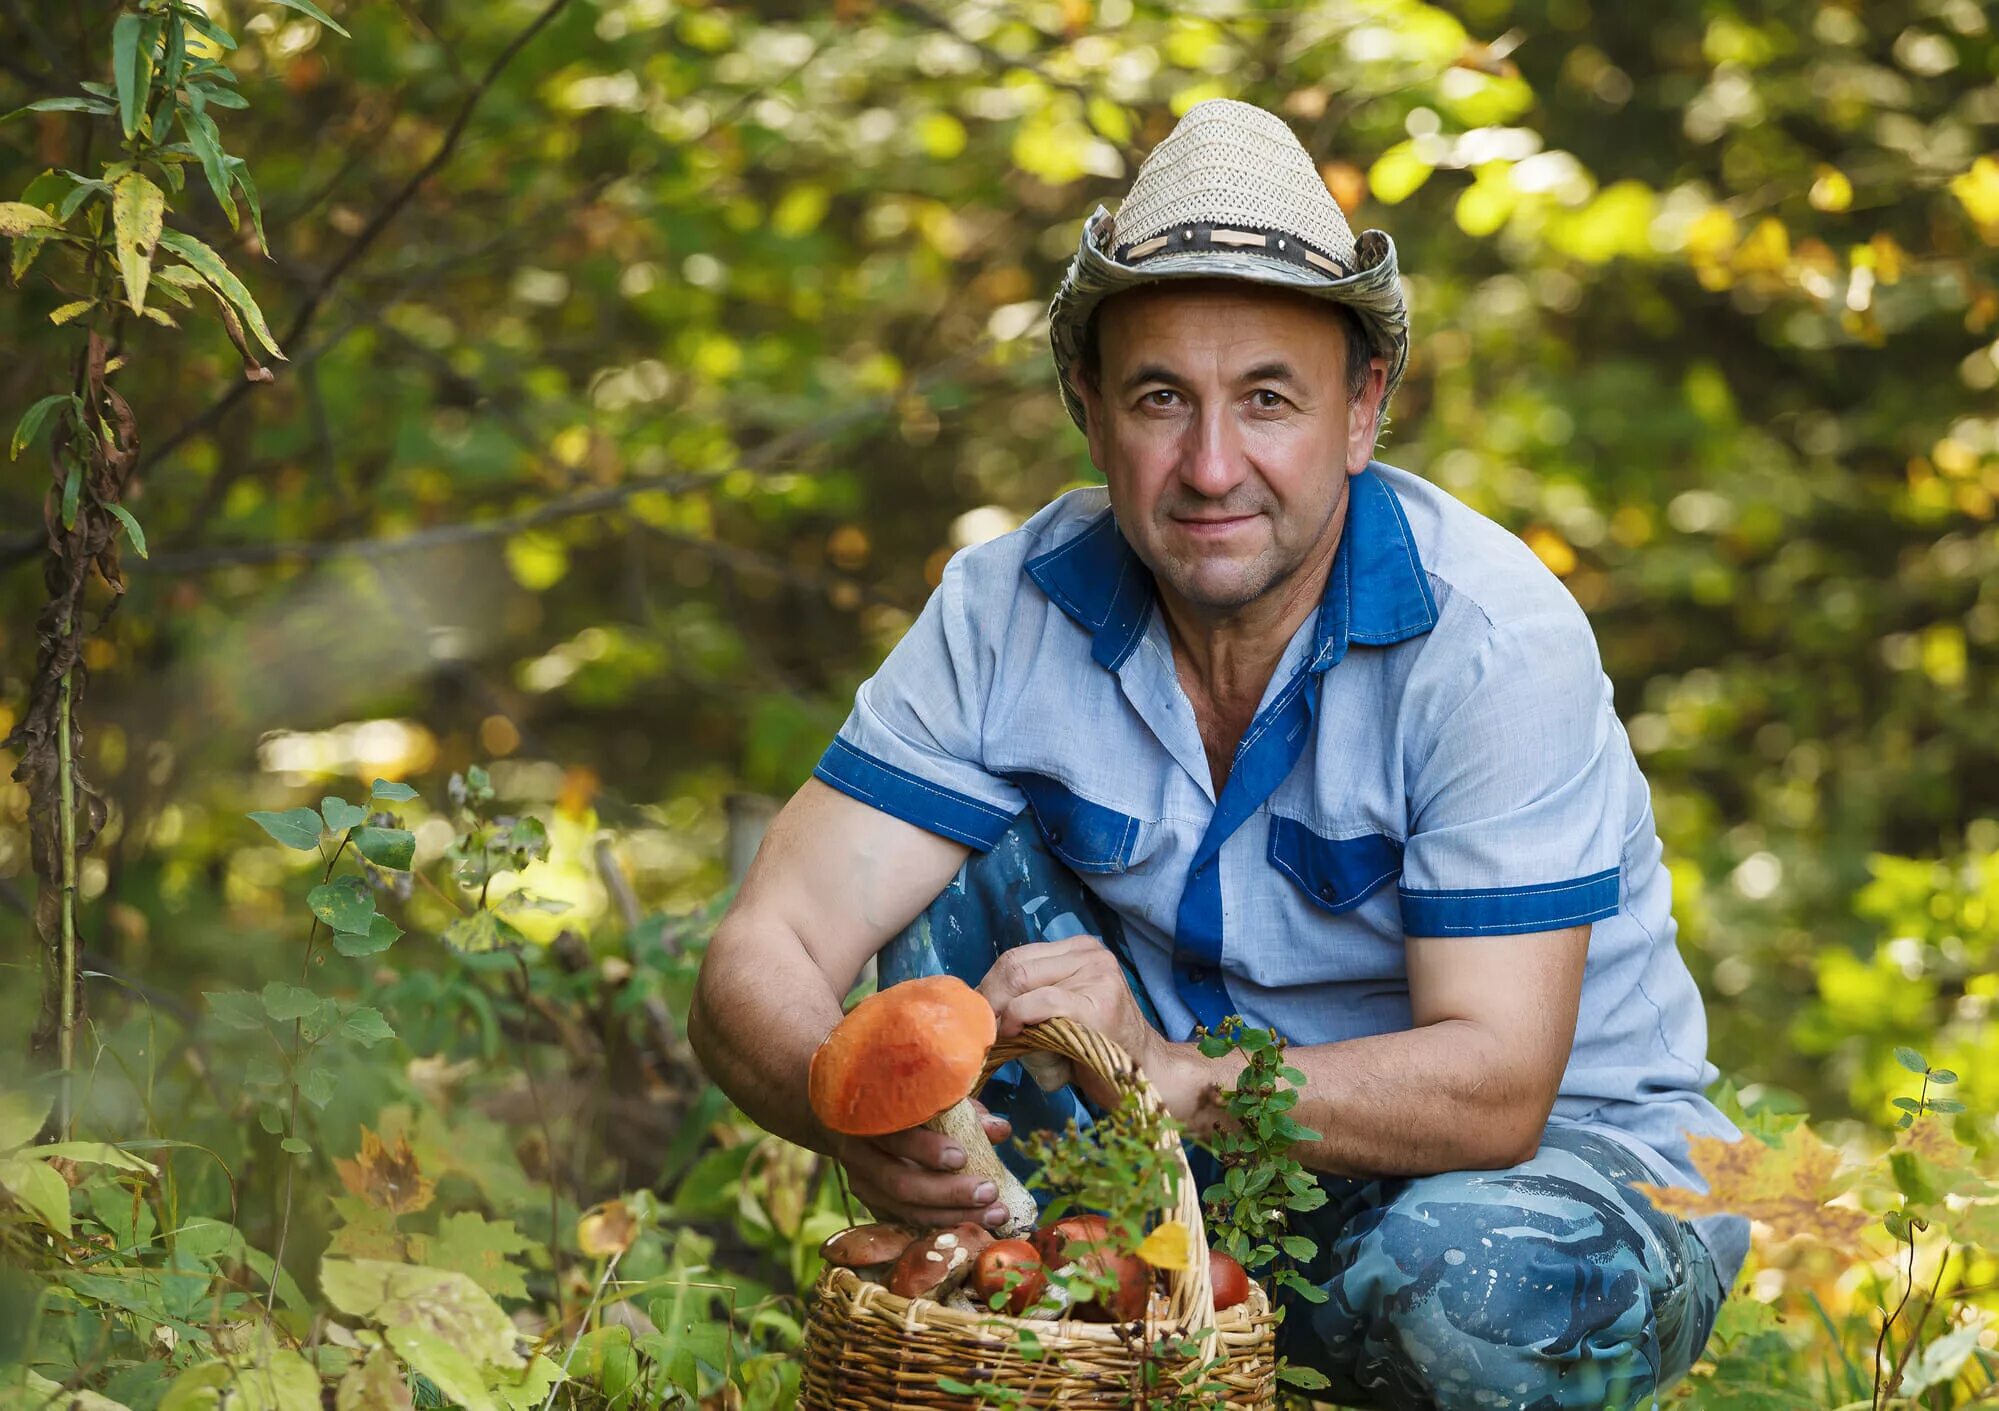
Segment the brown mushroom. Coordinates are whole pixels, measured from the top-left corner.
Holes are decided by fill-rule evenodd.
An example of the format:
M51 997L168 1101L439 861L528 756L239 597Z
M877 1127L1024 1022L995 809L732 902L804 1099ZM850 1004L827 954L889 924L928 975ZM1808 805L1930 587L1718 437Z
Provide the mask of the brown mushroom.
M936 1232L911 1243L897 1260L885 1283L890 1292L910 1299L927 1298L942 1301L963 1283L973 1269L978 1255L994 1241L991 1233L981 1226L967 1223Z
M886 1223L876 1223L848 1229L829 1237L821 1246L820 1255L829 1264L852 1269L877 1282L890 1264L899 1257L920 1233L911 1227Z
M993 1182L1007 1214L999 1233L1013 1237L1030 1231L1039 1213L1035 1201L1000 1160L969 1097L996 1034L996 1018L984 998L955 976L933 976L903 981L862 1000L828 1035L811 1059L808 1088L812 1110L831 1132L872 1137L923 1125L952 1139L966 1154L966 1170Z

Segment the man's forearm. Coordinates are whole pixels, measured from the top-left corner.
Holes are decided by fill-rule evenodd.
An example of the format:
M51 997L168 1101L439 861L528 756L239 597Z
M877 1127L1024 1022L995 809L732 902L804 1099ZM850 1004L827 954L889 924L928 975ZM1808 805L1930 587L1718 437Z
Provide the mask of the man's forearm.
M726 967L704 966L690 1012L689 1039L709 1076L757 1125L796 1144L823 1152L829 1151L831 1138L806 1105L808 1063L821 1038L840 1020L841 1010L829 993L825 977L797 945L783 946L777 938L755 933L749 920L733 918L723 923L736 934L717 933L716 942L751 958Z
M1450 1170L1500 1168L1527 1158L1535 1148L1553 1097L1507 1061L1507 1047L1488 1031L1468 1021L1448 1020L1419 1028L1344 1042L1288 1048L1284 1059L1307 1076L1293 1117L1321 1137L1293 1148L1293 1156L1310 1169L1354 1176L1418 1175ZM1170 1108L1194 1137L1209 1138L1227 1119L1220 1092L1237 1084L1245 1062L1235 1054L1208 1060L1194 1044L1163 1044L1147 1068Z

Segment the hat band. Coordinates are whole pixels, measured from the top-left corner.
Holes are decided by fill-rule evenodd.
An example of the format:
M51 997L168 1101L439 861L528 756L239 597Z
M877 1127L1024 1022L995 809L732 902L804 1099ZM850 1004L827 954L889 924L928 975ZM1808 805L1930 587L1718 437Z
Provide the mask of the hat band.
M1173 227L1150 239L1119 247L1114 254L1119 263L1134 264L1166 254L1194 252L1215 252L1236 253L1249 250L1301 267L1314 268L1335 278L1345 278L1351 273L1339 263L1289 232L1203 223L1192 223Z

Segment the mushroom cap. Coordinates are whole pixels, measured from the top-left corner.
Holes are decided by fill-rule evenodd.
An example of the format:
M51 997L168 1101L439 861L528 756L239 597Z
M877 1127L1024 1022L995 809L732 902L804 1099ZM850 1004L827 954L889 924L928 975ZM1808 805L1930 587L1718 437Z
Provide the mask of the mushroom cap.
M888 1274L886 1286L890 1292L906 1298L929 1298L941 1300L970 1276L979 1255L994 1242L991 1232L976 1224L964 1223L932 1234L909 1245Z
M918 1126L969 1096L996 1033L996 1017L986 999L954 976L931 976L903 981L864 999L829 1034L811 1059L808 1088L812 1109L829 1130L848 1135L882 1135Z
M875 1223L844 1230L828 1238L822 1245L820 1253L827 1262L838 1266L857 1269L886 1264L898 1258L919 1235L918 1231L908 1226L889 1223Z

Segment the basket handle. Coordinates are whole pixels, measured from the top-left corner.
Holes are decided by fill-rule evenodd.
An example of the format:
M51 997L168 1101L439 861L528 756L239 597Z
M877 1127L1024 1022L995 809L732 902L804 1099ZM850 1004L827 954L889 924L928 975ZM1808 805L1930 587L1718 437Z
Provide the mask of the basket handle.
M996 1042L989 1052L978 1086L1005 1062L1036 1051L1058 1054L1084 1066L1121 1095L1133 1092L1148 1115L1168 1116L1163 1101L1135 1062L1120 1046L1092 1030L1063 1017L1025 1026L1017 1036ZM1186 1270L1167 1270L1168 1320L1184 1336L1203 1329L1202 1354L1205 1359L1216 1355L1216 1320L1204 1222L1194 1179L1182 1144L1174 1134L1178 1124L1168 1123L1159 1149L1170 1152L1179 1171L1178 1196L1172 1208L1161 1212L1162 1218L1177 1218L1190 1232L1192 1257Z

